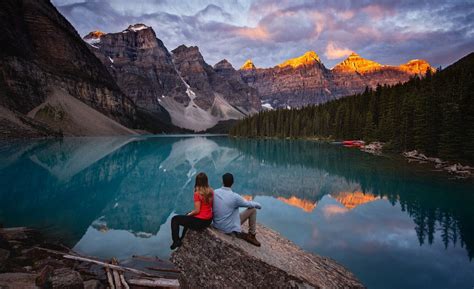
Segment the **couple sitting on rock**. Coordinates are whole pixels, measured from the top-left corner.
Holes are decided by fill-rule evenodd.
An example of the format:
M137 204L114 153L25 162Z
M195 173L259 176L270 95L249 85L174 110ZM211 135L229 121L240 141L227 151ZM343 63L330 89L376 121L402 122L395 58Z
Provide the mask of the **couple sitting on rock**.
M177 215L172 218L171 223L171 227L173 243L170 248L173 250L181 245L187 229L201 230L207 227L212 223L214 227L222 231L227 234L232 234L256 246L261 246L256 237L256 209L262 208L259 203L252 201L247 201L239 195L233 192L231 188L234 182L233 175L229 173L223 174L223 187L214 192L208 183L208 178L206 174L201 172L196 177L194 191L194 209L186 215ZM249 228L248 233L241 232L241 225L248 219ZM184 227L181 238L179 232L180 225ZM239 207L246 207L247 209L239 213Z

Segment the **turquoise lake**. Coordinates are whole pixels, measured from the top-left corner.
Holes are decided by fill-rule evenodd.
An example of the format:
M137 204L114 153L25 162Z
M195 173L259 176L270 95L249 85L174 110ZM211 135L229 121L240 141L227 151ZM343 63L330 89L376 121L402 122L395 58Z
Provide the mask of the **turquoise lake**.
M193 187L195 174L202 171L207 173L214 188L220 187L222 173L231 172L235 177L234 191L260 202L263 208L258 211L258 221L277 231L308 251L335 259L353 272L368 288L474 288L474 184L472 180L456 180L440 172L434 172L421 165L413 165L398 157L375 156L352 149L310 141L233 139L225 136L177 136L173 137L140 137L66 138L62 140L0 142L0 223L4 226L30 226L40 228L83 254L105 258L116 257L124 261L135 255L170 257L170 222L172 215L188 212L193 206Z

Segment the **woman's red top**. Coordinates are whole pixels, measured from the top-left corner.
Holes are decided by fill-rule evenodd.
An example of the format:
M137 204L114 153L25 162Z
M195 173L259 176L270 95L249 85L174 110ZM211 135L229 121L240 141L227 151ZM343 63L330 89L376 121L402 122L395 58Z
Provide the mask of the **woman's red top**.
M200 212L196 215L193 216L200 219L202 219L207 220L212 219L213 215L212 208L212 204L214 193L212 190L211 198L209 203L206 203L203 197L197 192L194 193L194 200L195 202L200 201L201 203Z

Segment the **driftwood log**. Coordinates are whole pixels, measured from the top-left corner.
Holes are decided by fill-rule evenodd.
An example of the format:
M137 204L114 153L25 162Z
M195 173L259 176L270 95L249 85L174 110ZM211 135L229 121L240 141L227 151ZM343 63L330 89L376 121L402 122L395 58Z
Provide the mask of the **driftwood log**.
M257 226L257 238L262 243L262 247L256 247L238 238L224 234L215 229L209 228L201 232L189 231L183 241L183 245L172 254L171 260L181 271L181 283L183 287L187 284L191 284L196 288L364 288L363 284L349 271L332 259L319 256L306 252L276 232L261 225Z

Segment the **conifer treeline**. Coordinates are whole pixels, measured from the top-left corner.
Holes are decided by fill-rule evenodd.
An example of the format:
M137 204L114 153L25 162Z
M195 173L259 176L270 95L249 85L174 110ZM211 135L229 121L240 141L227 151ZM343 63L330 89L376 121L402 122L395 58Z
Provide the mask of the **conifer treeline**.
M283 109L262 112L242 120L230 130L230 135L248 137L288 137L295 138L320 137L338 139L362 139L368 141L376 140L387 142L387 147L400 151L417 149L431 156L437 156L451 160L462 160L474 164L474 53L471 53L451 66L434 74L428 72L424 78L415 77L405 83L392 86L379 86L374 90L367 89L362 93L346 97L320 105L294 109Z

